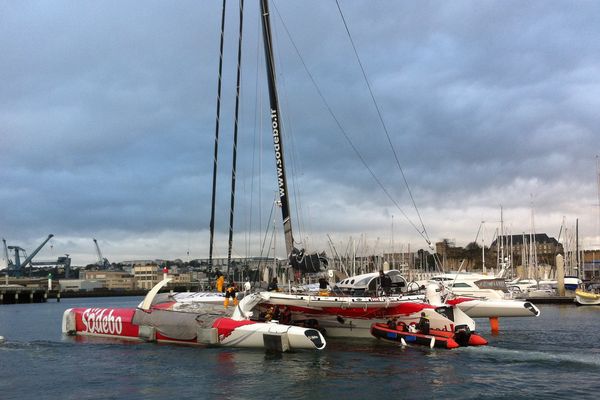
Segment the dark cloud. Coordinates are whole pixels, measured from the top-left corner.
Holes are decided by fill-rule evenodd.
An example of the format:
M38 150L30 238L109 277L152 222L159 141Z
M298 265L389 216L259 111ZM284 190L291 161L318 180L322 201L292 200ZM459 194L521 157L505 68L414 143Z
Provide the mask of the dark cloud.
M33 247L49 232L57 235L55 246L86 261L94 258L89 238L100 235L115 257L182 257L190 247L197 257L207 256L213 154L220 13L220 3L109 2L97 3L8 2L1 5L0 40L2 88L0 95L0 235ZM376 1L339 2L399 159L432 240L449 237L465 243L472 240L481 220L497 221L501 203L516 232L530 229L529 214L533 203L538 231L557 232L564 214L571 225L578 216L585 241L591 242L597 231L594 155L598 154L600 30L596 21L600 6L595 2L456 2L426 1L412 4ZM342 240L361 237L389 245L393 218L395 240L420 246L425 243L401 212L418 221L335 3L331 1L273 2L279 90L284 116L286 154L298 237L319 248L327 248L327 232ZM235 253L259 252L266 229L273 225L274 163L267 114L268 103L257 4L246 1L244 62L238 155ZM220 254L226 254L235 82L237 4L230 3L228 8L216 222ZM346 139L350 139L379 181L403 210L398 210L364 166ZM306 65L328 104L323 103L302 64ZM329 113L328 106L343 127L345 136Z

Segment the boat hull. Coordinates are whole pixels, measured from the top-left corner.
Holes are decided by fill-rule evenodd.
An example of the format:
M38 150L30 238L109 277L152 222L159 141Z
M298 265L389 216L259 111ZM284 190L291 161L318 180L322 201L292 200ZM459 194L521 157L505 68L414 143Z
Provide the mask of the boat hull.
M541 315L539 309L531 302L515 300L485 300L465 298L460 297L452 300L447 300L447 304L455 305L472 318L511 317L532 317Z
M370 330L373 323L381 323L393 317L406 324L417 323L422 313L424 311L431 322L431 328L453 330L454 326L464 324L474 331L475 325L473 320L459 309L453 306L443 307L436 307L424 302L422 296L418 299L409 297L371 298L349 297L333 297L325 298L317 296L277 294L266 296L265 301L258 306L260 310L265 311L271 306L279 307L286 306L290 308L293 316L294 324L303 324L311 321L328 337L343 337L366 338L372 337Z
M575 292L575 302L579 305L600 305L600 294L597 294L589 292L579 289L578 288Z
M450 349L465 346L471 346L486 345L487 341L481 336L471 332L467 329L463 330L459 330L456 332L430 329L429 334L425 334L417 332L412 332L396 329L390 329L386 324L376 323L371 326L371 333L374 337L390 341L403 342L406 344L415 344L433 347Z
M146 310L125 308L70 308L63 313L62 330L64 334L117 338L126 340L184 344L185 345L194 345L255 348L283 351L299 349L324 349L327 343L321 333L314 329L270 323L263 323L246 320L236 320L224 317L214 318L206 328L198 324L203 315L160 309Z

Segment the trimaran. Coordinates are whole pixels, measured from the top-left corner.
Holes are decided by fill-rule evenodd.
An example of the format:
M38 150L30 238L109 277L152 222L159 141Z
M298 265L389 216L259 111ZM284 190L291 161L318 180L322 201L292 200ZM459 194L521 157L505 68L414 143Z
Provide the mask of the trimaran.
M383 323L393 317L407 326L416 324L423 313L428 317L432 329L454 333L456 329L475 331L475 322L456 305L441 303L434 295L428 300L421 297L404 295L364 297L344 296L324 296L304 294L290 294L278 292L259 292L245 296L235 308L233 315L223 315L223 307L218 296L211 297L201 293L157 294L167 283L169 279L165 279L149 292L142 304L134 309L80 308L66 310L63 317L63 332L71 334L118 337L130 339L196 344L249 347L264 347L282 350L302 348L323 349L326 341L318 329L284 325L274 322L260 322L252 319L259 311L269 307L289 307L295 321L313 320L325 335L336 337L371 337L371 326L376 323ZM281 206L286 249L289 263L298 277L302 272L314 272L314 266L319 264L318 254L305 254L304 250L295 248L292 229L282 137L282 121L278 102L268 0L261 0L262 28L270 103L270 116L275 157L279 200Z

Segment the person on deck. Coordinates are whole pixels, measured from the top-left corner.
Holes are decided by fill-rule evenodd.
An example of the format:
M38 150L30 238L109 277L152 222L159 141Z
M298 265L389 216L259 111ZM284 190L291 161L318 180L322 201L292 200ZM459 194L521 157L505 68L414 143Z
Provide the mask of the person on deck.
M285 306L279 318L279 321L281 324L290 325L292 321L292 314L290 308L287 306Z
M276 307L272 306L267 309L267 310L264 317L264 321L267 322L271 321L273 319L274 311L275 313L275 308Z
M328 281L324 278L320 278L319 281L319 296L329 296L329 285Z
M227 308L229 305L229 299L232 298L234 306L237 306L238 302L236 295L237 293L237 289L235 284L233 280L231 280L226 290L225 295L224 306Z
M222 293L224 290L224 283L225 279L223 274L217 269L215 273L216 275L216 284L217 292Z
M391 293L392 282L391 278L382 271L380 271L380 283L383 293L385 296L389 296Z
M429 334L430 328L430 323L429 319L426 315L425 312L422 312L421 315L418 325L419 332L426 335Z
M275 277L274 277L267 287L267 291L279 291L277 278Z

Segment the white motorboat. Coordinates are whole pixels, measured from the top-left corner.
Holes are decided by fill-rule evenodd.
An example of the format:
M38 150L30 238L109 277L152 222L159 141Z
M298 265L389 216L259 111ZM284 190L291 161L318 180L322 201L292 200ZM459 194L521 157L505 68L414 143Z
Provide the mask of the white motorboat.
M440 283L448 290L458 296L464 296L483 299L494 300L500 300L513 299L503 278L473 273L447 273L434 276L430 279L429 283Z
M456 295L456 294L446 290L442 285L433 283L427 286L425 297L430 304L437 305L449 305L456 306L471 318L519 317L532 317L540 315L540 311L535 305L528 301L515 300L511 299L487 299Z

